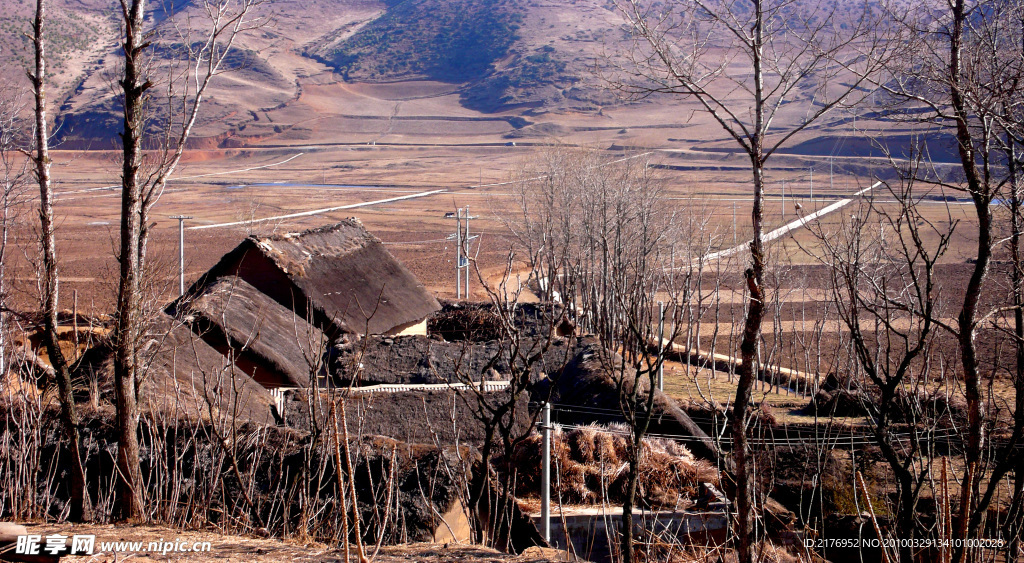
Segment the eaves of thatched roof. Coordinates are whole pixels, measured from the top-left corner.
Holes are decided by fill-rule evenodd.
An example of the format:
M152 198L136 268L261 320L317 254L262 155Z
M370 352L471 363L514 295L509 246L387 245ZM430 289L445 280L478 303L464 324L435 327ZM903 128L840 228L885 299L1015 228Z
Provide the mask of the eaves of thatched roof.
M271 407L273 400L269 391L233 365L222 355L174 318L160 314L142 340L140 353L141 379L140 404L151 412L173 417L196 417L220 422L249 421L260 423L274 423ZM104 362L105 379L112 379L112 361Z
M395 333L420 322L441 306L405 267L386 250L380 240L367 232L358 219L351 218L330 226L294 233L269 236L250 236L225 256L186 293L186 300L224 276L238 276L300 316L311 319L322 329L332 334L340 332L378 334ZM307 316L306 304L312 307Z
M193 328L208 343L224 353L232 352L237 366L264 385L270 387L307 387L310 382L310 373L317 373L328 344L327 338L319 329L255 288L244 280L235 276L225 276L204 287L186 303L184 310L179 311L179 318L188 320Z

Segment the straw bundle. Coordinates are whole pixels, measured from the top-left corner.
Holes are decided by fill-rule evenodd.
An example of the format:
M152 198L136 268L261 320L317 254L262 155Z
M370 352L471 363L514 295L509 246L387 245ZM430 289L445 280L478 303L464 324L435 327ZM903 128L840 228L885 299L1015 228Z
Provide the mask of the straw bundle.
M590 504L602 502L620 503L627 495L629 442L625 425L601 426L590 425L566 430L556 430L552 436L552 470L557 471L552 478L552 497L568 504ZM697 486L702 482L718 483L718 473L713 465L703 460L697 460L686 447L674 441L665 439L647 439L642 445L639 477L637 487L637 501L649 506L678 506L680 502L695 498ZM516 490L525 495L539 494L540 465L542 461L542 437L538 434L532 434L523 441L509 459L515 468Z

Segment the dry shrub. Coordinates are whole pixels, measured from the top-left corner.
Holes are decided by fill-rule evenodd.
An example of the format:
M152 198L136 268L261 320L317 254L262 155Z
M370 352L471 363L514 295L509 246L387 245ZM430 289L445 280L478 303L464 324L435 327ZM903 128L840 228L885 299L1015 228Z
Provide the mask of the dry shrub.
M763 402L759 406L755 412L754 417L758 424L763 427L772 427L777 426L778 422L769 403Z

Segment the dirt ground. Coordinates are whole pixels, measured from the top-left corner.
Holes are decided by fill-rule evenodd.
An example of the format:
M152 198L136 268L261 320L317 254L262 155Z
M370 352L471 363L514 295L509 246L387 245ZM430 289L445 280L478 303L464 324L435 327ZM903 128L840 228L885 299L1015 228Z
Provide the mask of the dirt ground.
M177 561L195 563L263 563L280 562L303 563L333 563L346 561L344 550L317 543L304 543L293 540L285 541L244 536L224 535L211 530L180 531L160 526L60 525L27 525L29 533L43 535L58 533L67 536L92 534L96 535L96 551L92 556L70 557L66 561L89 563L111 563L131 560L152 561ZM427 563L472 562L477 563L542 563L560 560L558 550L532 548L519 556L507 554L479 546L456 544L423 544L383 546L372 560L376 563L422 562ZM209 552L193 553L148 553L140 551L99 552L99 542L159 542L178 542L190 546L199 542L210 542ZM372 555L374 551L371 545L367 554ZM351 561L357 561L353 550Z

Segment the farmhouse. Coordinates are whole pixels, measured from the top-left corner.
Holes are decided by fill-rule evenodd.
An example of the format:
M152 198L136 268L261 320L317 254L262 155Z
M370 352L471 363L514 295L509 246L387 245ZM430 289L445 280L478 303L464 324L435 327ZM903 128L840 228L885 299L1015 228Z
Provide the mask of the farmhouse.
M189 321L194 331L201 335L205 341L226 356L233 352L235 356L235 365L265 387L307 387L310 383L310 373L317 373L328 339L321 330L237 276L224 276L199 289L185 305L183 318Z
M351 218L330 226L281 235L248 237L195 283L173 307L178 308L183 300L185 304L222 278L233 276L245 281L257 290L322 330L333 338L342 334L425 334L427 317L440 308L439 304L403 265L388 252L380 241L366 230L358 219Z
M233 352L236 366L267 387L307 387L311 373L322 374L330 341L349 336L426 334L426 318L441 307L409 271L388 252L377 238L367 232L358 219L352 218L330 226L294 233L270 236L250 236L222 258L181 297L168 307L168 312L188 322L206 342L223 353Z

